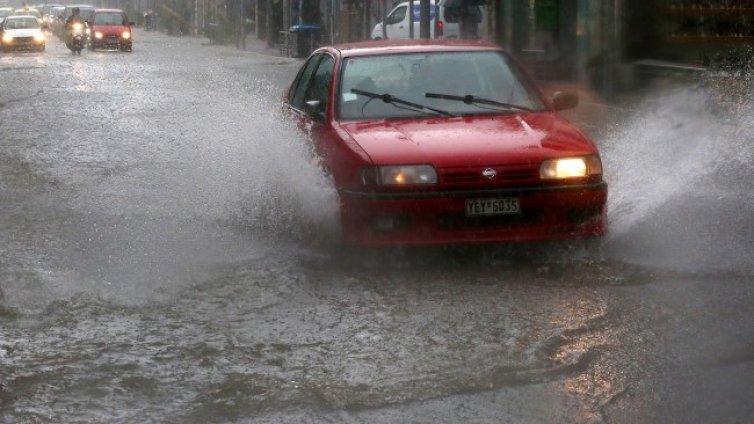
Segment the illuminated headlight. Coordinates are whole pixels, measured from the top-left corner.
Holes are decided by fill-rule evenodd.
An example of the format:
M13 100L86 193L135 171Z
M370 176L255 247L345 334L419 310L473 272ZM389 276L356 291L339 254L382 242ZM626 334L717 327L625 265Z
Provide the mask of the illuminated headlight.
M362 170L362 175L363 183L367 185L400 185L423 184L433 184L437 183L437 174L434 168L430 165L405 165L401 166L389 166L369 167Z
M100 32L95 32L95 35L94 35L96 39L101 39L103 38L103 34Z
M540 170L540 177L543 179L557 179L580 178L602 174L602 168L600 160L598 156L588 156L586 157L564 158L545 160L542 164Z
M34 35L34 40L39 43L41 43L45 41L45 37L43 33L38 33Z
M83 29L83 25L82 24L77 22L72 25L72 29L76 31L79 31Z
M130 39L131 35L130 32L129 32L125 31L127 32L123 32L122 37L124 39Z
M13 36L10 34L4 34L2 38L2 41L6 43L11 43L13 40Z

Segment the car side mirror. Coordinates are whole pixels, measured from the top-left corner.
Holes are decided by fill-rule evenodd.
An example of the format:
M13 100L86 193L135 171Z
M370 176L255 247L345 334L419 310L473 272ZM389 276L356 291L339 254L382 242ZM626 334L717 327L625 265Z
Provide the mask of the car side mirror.
M305 102L304 107L304 112L311 117L316 118L322 120L324 119L324 114L322 110L322 102L318 100L310 100Z
M579 103L579 97L577 93L573 92L562 92L558 91L553 94L552 98L552 102L555 109L559 111L575 108Z

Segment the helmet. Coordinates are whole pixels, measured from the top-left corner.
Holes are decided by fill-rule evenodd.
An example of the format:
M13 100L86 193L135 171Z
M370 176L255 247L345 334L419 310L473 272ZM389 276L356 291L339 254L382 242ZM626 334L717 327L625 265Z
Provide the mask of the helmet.
M80 9L78 7L74 7L73 9L72 7L72 14L75 15L80 13Z

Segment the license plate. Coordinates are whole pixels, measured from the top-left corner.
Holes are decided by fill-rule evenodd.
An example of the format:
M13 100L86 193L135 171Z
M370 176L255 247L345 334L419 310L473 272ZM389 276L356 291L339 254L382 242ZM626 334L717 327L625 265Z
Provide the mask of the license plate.
M493 215L516 214L520 214L520 207L519 198L513 197L507 198L470 199L466 201L466 216L486 216Z

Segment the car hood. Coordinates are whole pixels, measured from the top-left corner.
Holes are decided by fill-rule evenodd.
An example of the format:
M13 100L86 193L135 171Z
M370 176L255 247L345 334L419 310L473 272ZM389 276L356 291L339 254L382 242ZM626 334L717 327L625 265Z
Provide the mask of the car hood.
M121 35L123 32L128 31L130 32L130 28L126 25L93 25L91 28L91 32L101 32L104 36L113 35Z
M504 115L408 120L357 121L341 123L342 127L376 164L430 163L438 167L466 166L540 161L544 158L596 153L596 148L580 131L557 113L548 112L516 115Z
M35 28L29 29L5 29L5 33L11 34L14 37L32 37L41 32L41 29Z

